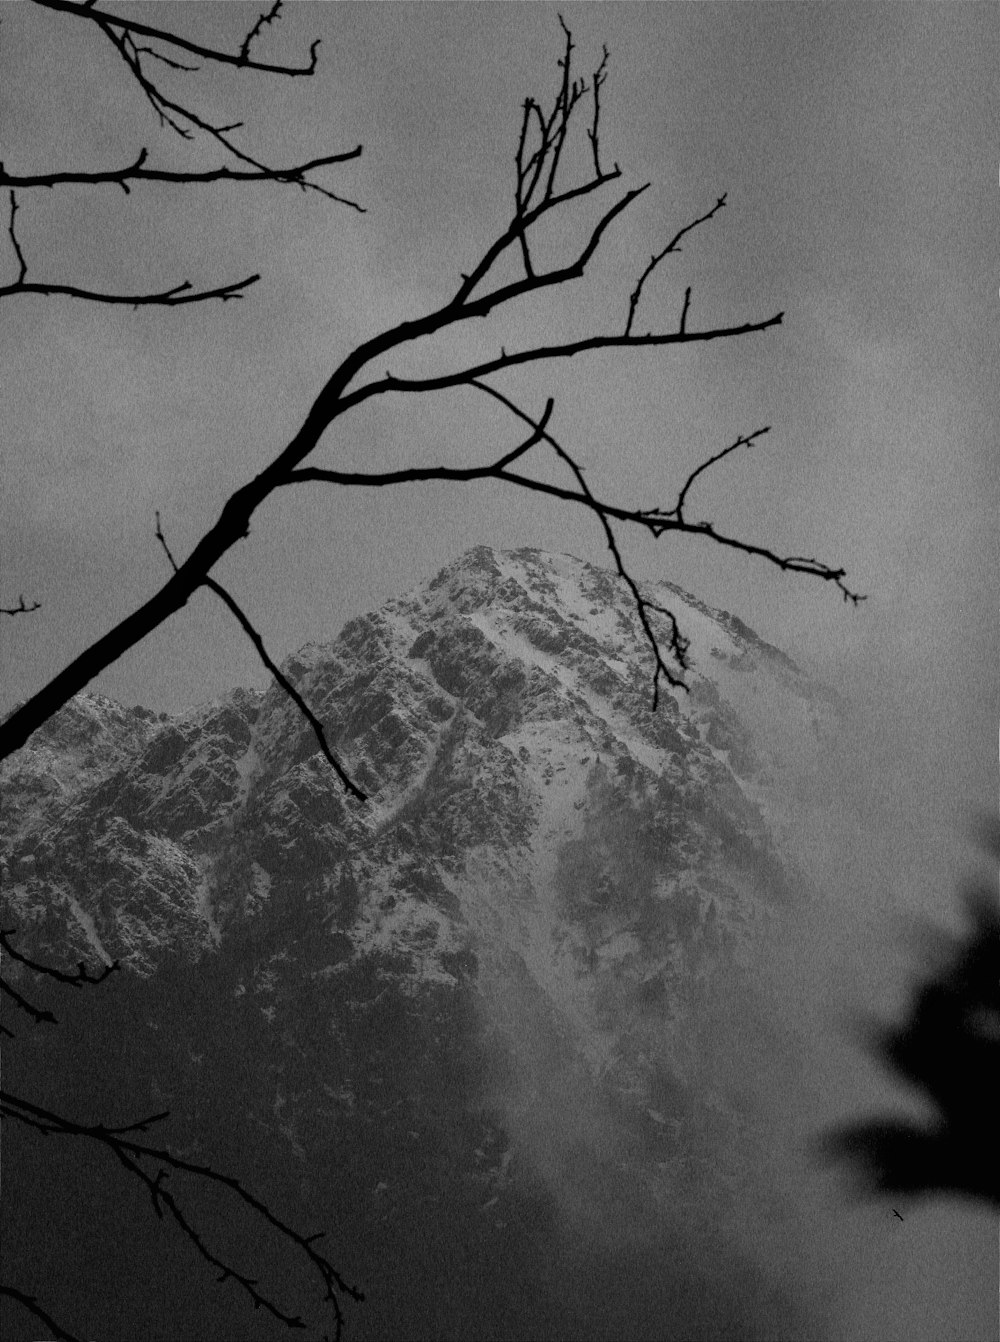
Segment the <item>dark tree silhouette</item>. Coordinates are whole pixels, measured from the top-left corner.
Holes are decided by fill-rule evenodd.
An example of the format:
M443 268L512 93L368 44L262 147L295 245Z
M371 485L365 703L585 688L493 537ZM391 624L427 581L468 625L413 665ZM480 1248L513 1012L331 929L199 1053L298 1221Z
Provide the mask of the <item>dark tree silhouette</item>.
M845 582L845 571L809 557L781 555L761 544L727 535L707 521L692 521L685 511L688 492L701 473L739 448L753 446L768 430L767 426L740 436L693 470L672 505L645 509L621 507L596 498L585 484L579 466L548 430L554 407L551 398L540 415L527 412L483 379L528 363L557 361L600 350L637 349L723 340L764 331L781 323L783 314L708 328L690 327L691 289L687 289L676 325L638 334L633 327L646 282L665 258L679 252L681 239L713 218L727 202L724 194L702 215L682 226L648 262L623 306L622 327L564 343L531 345L427 378L397 378L380 360L414 341L473 320L482 320L526 295L582 280L609 227L645 193L649 182L622 192L604 211L583 242L559 263L542 270L532 249L537 225L556 211L564 213L593 193L603 192L624 175L618 165L601 166L600 93L606 78L607 51L589 82L572 76L572 35L563 23L564 44L558 90L549 111L530 96L524 103L515 156L514 209L511 220L459 282L452 297L437 309L388 329L357 346L334 371L308 411L299 430L260 473L230 495L217 520L156 594L83 652L0 725L0 760L19 748L40 725L99 674L181 608L199 588L208 586L212 569L247 534L253 513L276 490L309 483L380 487L433 479L460 482L491 478L583 506L598 517L618 569L632 590L653 656L654 708L660 680L683 687L689 646L669 609L660 611L668 625L664 648L648 616L656 609L643 599L622 564L611 523L628 522L657 537L671 531L706 537L718 545L765 559L783 571L807 574L835 585L853 604L861 599ZM386 473L352 473L302 466L328 429L345 414L377 396L431 392L467 386L500 402L530 430L526 438L481 467L412 469ZM229 127L214 126L160 94L142 69L141 58L150 49L136 46L133 34L162 37L207 58L219 58L204 49L68 0L35 0L49 7L91 19L112 40L162 121L185 136L203 130L254 170L254 179L291 181L305 188L308 163L286 170L267 168L232 145ZM581 179L562 185L570 130L588 92L592 116L584 129L590 148L591 170ZM512 468L540 442L548 445L573 476L570 488L538 480ZM191 295L182 284L165 296L77 295L102 301L165 302L235 296L251 279ZM11 221L9 232L21 267L21 279L0 293L65 293L66 286L26 286L25 264ZM525 273L519 278L489 286L502 259L515 248ZM1 186L36 181L0 175ZM341 774L346 789L361 800L360 790Z
M916 991L908 1016L901 1024L872 1026L867 1039L869 1052L931 1105L932 1117L922 1122L886 1115L845 1126L823 1137L819 1151L829 1159L846 1162L862 1192L870 1194L953 1195L976 1198L1000 1207L1000 1104L997 1081L1000 1071L1000 901L997 894L996 867L1000 860L1000 824L994 822L985 833L985 846L993 864L993 876L970 885L963 894L968 932L949 946L940 966Z
M705 537L716 544L831 583L852 604L863 599L846 585L844 570L812 558L783 555L756 541L731 536L687 513L689 493L702 473L742 447L756 446L768 427L740 435L694 469L671 504L629 508L594 496L572 454L551 432L555 404L550 397L540 411L528 411L487 379L529 363L549 363L595 352L712 342L760 333L780 324L783 313L703 328L693 322L692 289L686 288L674 321L658 316L644 332L636 327L648 280L686 237L715 218L726 205L726 195L657 244L622 303L620 322L576 340L550 344L539 342L420 378L395 377L384 360L410 343L464 323L481 321L528 295L582 281L608 230L641 199L649 183L618 191L622 169L601 162L601 96L609 63L606 49L588 82L573 75L573 37L561 18L562 46L556 92L549 106L527 97L515 135L513 210L508 224L457 279L453 295L438 308L379 333L347 354L305 413L298 431L261 472L230 495L216 521L187 556L175 559L157 513L155 532L172 569L161 590L91 645L0 724L0 760L9 756L89 682L173 615L202 587L213 591L242 625L264 663L307 718L330 765L359 804L366 798L337 761L321 723L274 662L249 617L211 573L221 558L247 534L255 510L277 490L310 484L380 488L428 480L462 483L492 479L583 507L597 518L619 573L632 594L650 650L653 711L657 707L660 682L685 689L689 644L671 611L648 601L626 569L616 540L615 525L637 526L654 538L670 531ZM236 125L219 124L164 93L152 72L156 61L174 71L193 72L202 65L227 65L259 75L311 77L317 69L317 41L300 67L268 63L255 55L267 27L281 16L280 0L255 19L236 53L210 49L179 34L99 7L95 0L34 0L35 4L82 23L111 43L161 128L187 140L208 136L233 162L211 171L174 171L150 166L147 147L124 166L16 174L0 164L0 185L9 191L8 238L17 276L0 288L0 298L61 297L140 308L243 298L259 275L199 288L186 279L161 292L102 293L59 281L30 279L25 245L17 230L18 192L76 186L118 185L125 194L151 180L189 187L222 181L289 184L359 210L359 204L315 179L314 173L357 158L360 147L287 166L270 165L235 141ZM342 472L305 463L335 421L373 398L435 391L465 386L505 407L524 434L520 441L500 448L482 466L417 468L379 473ZM293 1328L304 1326L296 1313L281 1306L210 1247L167 1183L171 1174L186 1174L225 1189L299 1248L319 1274L337 1337L341 1333L343 1295L361 1298L314 1245L319 1236L300 1234L231 1177L136 1139L167 1117L159 1113L119 1126L82 1123L4 1089L2 1116L48 1137L68 1136L101 1147L146 1189L157 1215L171 1219L222 1279L236 1282L255 1305ZM539 224L557 214L571 218L588 197L614 194L599 216L553 264L541 264L536 243ZM31 973L78 989L104 976L70 975L18 953L9 930L2 934L3 950ZM537 479L518 468L529 452L544 445L568 475L567 485ZM54 1015L5 980L2 995L37 1024L56 1024ZM33 1313L58 1337L72 1337L33 1297L11 1285L1 1292ZM581 173L566 148L578 134L588 165ZM517 260L516 278L497 277L511 256ZM22 599L3 613L22 614L38 608Z

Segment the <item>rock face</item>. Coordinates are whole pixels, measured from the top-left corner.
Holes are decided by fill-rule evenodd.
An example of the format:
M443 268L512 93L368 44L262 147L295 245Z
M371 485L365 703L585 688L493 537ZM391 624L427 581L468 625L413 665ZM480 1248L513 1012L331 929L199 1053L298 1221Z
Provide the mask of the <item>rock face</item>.
M17 927L22 950L54 962L119 960L144 978L174 985L157 1005L173 1022L151 1043L152 1015L133 1020L152 1086L204 1126L216 1112L213 1091L236 1066L239 1120L228 1119L229 1136L256 1166L291 1161L302 1200L317 1210L347 1205L362 1278L372 1252L383 1266L411 1256L420 1217L482 1249L499 1336L531 1336L551 1305L551 1336L585 1324L541 1286L523 1320L500 1286L528 1250L569 1220L578 1228L612 1217L657 1219L710 1203L715 1225L732 1215L755 1182L755 1054L719 1046L738 1014L743 1037L779 1054L743 976L771 922L810 894L807 871L823 806L822 757L839 717L836 699L740 622L664 582L645 594L673 611L691 644L690 691L662 690L652 714L652 661L629 592L615 575L564 555L473 549L421 588L349 623L332 643L303 647L283 668L323 723L334 751L371 800L362 806L345 795L296 709L279 690L234 692L219 702L172 717L82 694L4 766L4 925ZM429 1274L398 1315L369 1313L373 1335L476 1336L483 1309L451 1285L447 1319Z

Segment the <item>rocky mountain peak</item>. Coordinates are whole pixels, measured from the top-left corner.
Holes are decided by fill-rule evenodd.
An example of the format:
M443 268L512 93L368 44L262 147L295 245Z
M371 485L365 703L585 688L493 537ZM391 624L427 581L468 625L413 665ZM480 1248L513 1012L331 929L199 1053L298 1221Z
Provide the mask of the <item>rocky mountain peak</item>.
M651 660L628 588L615 574L568 556L477 547L456 559L429 582L348 624L330 644L305 646L283 666L320 717L334 748L372 800L364 809L346 800L318 752L311 731L276 686L262 694L238 689L219 701L174 716L127 708L99 695L80 695L5 766L7 895L30 925L29 908L69 909L74 955L88 943L100 957L132 953L108 922L122 913L97 915L90 892L99 870L102 908L118 907L107 891L138 862L144 887L158 890L183 925L191 954L215 944L218 922L260 904L261 890L324 891L350 866L412 903L403 873L418 861L435 869L435 886L467 879L462 873L483 860L509 868L529 849L543 866L604 793L655 810L652 795L702 795L715 814L727 809L763 843L769 825L787 822L789 798L773 787L778 771L810 772L818 743L836 720L828 695L736 618L709 608L669 582L648 589L647 596L674 611L691 645L690 691L666 690L657 714L650 712ZM171 940L171 915L137 935L148 967L161 937Z
M755 947L784 910L811 895L805 874L817 816L828 809L821 764L839 714L831 695L742 623L667 582L643 585L644 596L673 611L692 646L687 691L662 687L658 712L651 712L652 660L629 590L616 574L565 555L475 548L421 585L288 658L283 668L323 723L333 751L371 798L364 806L347 797L297 710L276 684L167 716L80 695L0 771L5 800L3 918L27 952L56 963L120 961L150 984L167 974L169 1028L144 1036L157 1070L176 1077L177 1107L199 1106L210 1075L227 1074L235 1036L255 1062L244 1141L277 1143L365 1210L363 1232L404 1222L419 1199L406 1151L434 1151L483 1233L500 1234L522 1195L511 1168L583 1179L614 1156L611 1190L628 1185L655 1210L710 1191L715 1211L755 1179L746 1098L759 1083L749 1056L719 1049ZM739 1030L767 1031L747 996L739 997ZM352 1157L327 1168L321 1155L330 1129Z

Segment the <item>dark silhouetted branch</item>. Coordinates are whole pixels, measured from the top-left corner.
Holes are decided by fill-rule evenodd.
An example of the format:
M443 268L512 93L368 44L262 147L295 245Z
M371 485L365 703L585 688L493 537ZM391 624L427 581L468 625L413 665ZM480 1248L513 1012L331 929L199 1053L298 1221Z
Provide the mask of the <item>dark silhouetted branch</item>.
M351 487L379 487L435 481L461 483L493 479L586 507L606 522L612 519L641 526L656 538L669 531L696 536L707 536L716 543L764 559L784 571L801 573L834 583L847 601L857 604L866 598L845 586L846 570L831 567L815 559L781 555L763 546L724 535L707 522L689 522L682 513L684 498L693 480L706 468L742 445L748 445L767 431L762 429L741 437L700 465L686 480L673 510L630 509L598 500L585 485L578 491L510 471L509 464L528 449L530 440L493 462L479 467L414 467L385 472L341 472L326 468L306 467L289 472L283 483L290 485L322 482ZM498 392L476 379L467 383L499 399L529 424L534 422ZM573 470L577 469L571 457L545 432L538 436L551 444ZM686 661L678 656L679 663L686 668Z
M732 443L697 466L690 474L679 492L676 504L669 512L663 513L652 510L648 515L652 519L673 518L683 523L683 507L688 491L699 476L717 462L735 451L742 446L750 446L758 439L770 431L770 426L765 426L747 435L741 435Z
M217 1256L187 1218L173 1194L164 1185L172 1170L225 1188L307 1256L324 1284L323 1304L330 1304L334 1319L334 1338L340 1338L343 1325L342 1295L361 1302L364 1294L345 1280L329 1260L313 1248L320 1235L303 1235L276 1215L266 1204L245 1189L237 1178L215 1171L213 1167L184 1160L165 1148L156 1148L127 1139L123 1134L162 1120L161 1114L118 1129L78 1123L5 1090L0 1090L0 1113L48 1136L68 1136L94 1141L112 1153L122 1166L146 1187L158 1217L169 1216L201 1256L220 1272L219 1281L232 1280L248 1295L256 1309L263 1309L292 1330L305 1327L300 1316L285 1312L270 1297L258 1289L258 1283ZM143 1160L159 1167L155 1175L143 1166Z
M117 15L90 4L73 3L69 0L34 0L43 7L89 20L108 39L120 56L161 125L189 141L197 131L208 136L248 168L240 172L220 170L204 173L172 173L141 169L147 152L142 150L135 165L109 173L55 173L13 177L0 172L0 184L19 186L51 186L65 182L88 184L113 181L127 191L129 180L157 180L187 183L222 180L269 181L293 184L364 213L358 202L308 179L306 175L312 169L358 157L361 148L284 169L271 168L233 142L229 135L243 123L217 124L207 120L190 106L169 97L143 67L143 57L150 57L174 70L192 72L199 68L172 59L156 48L135 42L139 35L194 54L209 62L284 75L310 75L315 72L318 41L311 45L309 67L295 67L259 62L250 57L251 42L280 14L280 3L261 15L248 32L238 52L233 54L198 45L172 32Z
M190 282L186 281L169 290L152 294L112 294L82 289L76 286L39 282L22 282L0 287L0 298L21 294L31 294L51 296L60 295L98 303L131 307L156 306L170 307L216 299L226 301L242 297L242 291L261 279L258 273L240 281L206 290L194 290Z
M0 977L0 991L12 999L19 1008L31 1016L36 1024L45 1023L58 1024L58 1018L48 1010L37 1008L12 987L7 981Z
M602 59L593 76L592 84L593 115L591 128L587 130L592 152L595 178L600 179L603 175L600 163L599 127L600 113L600 90L607 77L607 67L609 59L608 49L606 45L602 48Z
M188 140L193 139L193 129L209 136L234 157L265 175L274 178L274 173L252 155L241 149L229 138L230 132L240 128L243 123L217 124L208 121L189 107L167 96L142 68L142 49L138 48L128 30L116 32L102 14L97 24L120 55L161 124ZM328 190L301 178L297 183L305 189L311 189L336 199Z
M10 616L14 616L22 614L31 613L41 608L41 603L33 600L30 604L26 604L23 594L19 596L17 607L4 607L0 606L0 614L4 614Z
M23 282L27 272L27 264L22 250L17 239L15 225L15 219L18 208L15 191L11 190L9 194L10 206L8 233L19 265L18 284Z
M260 35L265 26L272 24L280 15L282 7L282 0L274 0L271 9L261 13L256 21L247 34L240 48L239 56L240 64L246 67L250 58L250 47L255 38ZM315 68L315 58L312 63L313 69Z
M662 675L675 688L688 689L686 683L670 669L664 659L660 645L649 619L649 611L655 611L666 617L670 625L669 649L682 671L688 669L687 653L690 642L681 634L676 618L670 610L644 598L634 580L625 568L609 518L590 490L585 480L583 470L575 460L545 429L548 414L537 424L509 398L483 383L475 382L475 386L498 401L524 422L533 425L536 435L550 445L560 459L568 466L578 483L581 497L600 522L619 575L630 589L641 626L654 658L652 712L656 711L659 701L659 683Z
M334 770L347 792L361 802L367 801L367 794L355 785L333 754L327 742L323 726L292 684L268 655L259 634L231 595L217 581L207 576L203 583L224 602L237 619L255 647L263 663L311 726L324 756Z
M92 976L88 971L84 962L80 961L76 973L70 974L51 966L40 963L22 954L12 946L9 939L17 934L16 929L0 930L0 947L13 959L35 972L49 977L64 985L79 988L85 985L92 986L100 984L111 974L120 969L120 963L116 960L107 964L98 975Z
M58 1324L38 1303L36 1298L8 1285L0 1283L0 1294L15 1301L21 1305L42 1322L52 1335L56 1342L82 1342L82 1340Z

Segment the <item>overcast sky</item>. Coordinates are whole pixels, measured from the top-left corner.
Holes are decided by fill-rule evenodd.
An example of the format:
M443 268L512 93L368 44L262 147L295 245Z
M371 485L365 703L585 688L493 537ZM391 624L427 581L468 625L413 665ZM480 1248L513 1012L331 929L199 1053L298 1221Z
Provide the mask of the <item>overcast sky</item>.
M668 577L739 615L793 656L865 697L873 776L909 774L951 817L996 799L997 343L996 5L567 5L582 74L611 50L604 100L604 154L622 165L625 185L653 184L608 237L592 277L437 348L407 356L425 370L565 329L618 328L636 275L654 249L726 191L729 204L649 284L639 325L671 327L692 284L691 324L759 319L783 309L784 324L754 337L676 350L602 354L499 381L537 411L555 394L554 428L604 496L641 507L670 502L692 465L742 432L770 423L771 434L700 480L690 508L740 536L842 565L869 601L854 611L829 587L690 538L624 539L637 574ZM554 5L296 4L269 30L259 52L294 62L321 35L320 72L309 81L210 69L198 75L157 71L206 116L247 122L243 145L283 162L364 144L364 158L330 171L327 182L365 205L363 215L312 194L272 186L79 188L20 193L18 231L31 277L123 291L264 276L242 302L135 312L56 298L12 297L3 304L2 596L41 600L41 612L2 626L4 702L20 699L157 588L167 571L152 531L158 508L174 550L184 555L216 517L227 495L288 442L329 373L360 338L442 302L510 215L512 155L522 98L552 96L561 44ZM471 544L532 545L608 562L601 530L585 513L490 484L379 491L295 490L264 505L248 539L218 567L279 658L424 578ZM153 163L214 165L215 150L165 135L108 43L77 21L27 5L5 7L0 35L3 158L11 171L120 166L146 144ZM517 429L466 391L370 403L327 434L314 460L360 466L481 461L517 440ZM206 592L93 686L121 699L171 710L264 677L253 649L214 597ZM142 7L142 17L233 50L256 11L206 3Z
M619 329L635 277L658 246L727 191L729 204L648 285L639 326L670 329L692 284L690 326L786 315L781 326L737 341L633 354L611 352L496 382L536 412L554 394L553 430L586 468L594 492L627 505L669 504L693 465L743 432L770 423L771 434L700 481L689 510L745 538L840 565L869 601L854 611L829 587L693 540L638 538L624 548L636 575L669 578L725 609L855 697L866 766L853 778L859 804L875 807L898 849L924 845L907 868L951 873L962 827L997 795L998 351L997 163L999 10L995 4L686 4L563 6L583 74L610 48L602 144L630 186L653 183L608 236L592 278L455 339L390 364L429 369L569 330ZM135 312L40 296L7 298L0 330L3 383L2 600L39 599L42 610L0 626L4 704L23 698L166 580L166 560L153 539L157 508L175 552L184 556L217 516L227 496L288 442L331 371L362 337L442 303L510 216L514 143L524 96L552 97L561 46L555 5L300 4L269 29L258 54L297 62L320 35L320 70L310 81L240 73L156 74L206 116L247 122L241 145L281 163L364 144L364 156L322 179L366 206L364 215L286 186L76 188L19 193L18 234L32 278L125 292L264 276L242 302ZM296 489L262 507L250 536L218 568L278 659L433 573L471 544L542 547L609 562L594 519L491 484L374 492ZM214 150L166 136L108 42L76 20L18 4L0 15L1 156L10 172L119 167L148 145L151 164L214 166ZM520 439L516 426L463 392L369 403L325 436L314 461L359 467L482 462ZM265 678L248 642L212 594L205 593L92 686L121 700L171 710ZM256 13L240 4L141 5L143 19L234 50ZM8 246L3 283L18 270Z

